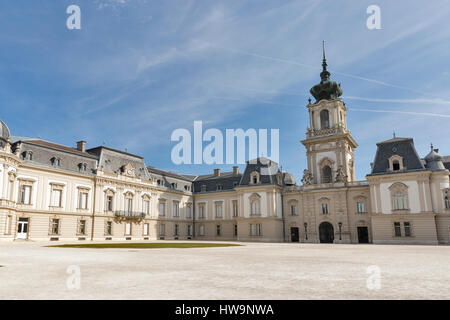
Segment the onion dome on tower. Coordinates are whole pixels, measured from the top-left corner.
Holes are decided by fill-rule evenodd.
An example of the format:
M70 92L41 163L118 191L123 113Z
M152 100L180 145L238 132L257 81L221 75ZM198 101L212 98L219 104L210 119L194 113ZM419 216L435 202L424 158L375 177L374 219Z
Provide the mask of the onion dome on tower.
M4 148L7 142L9 142L10 136L10 132L7 126L4 122L0 120L0 147L3 148Z
M445 170L446 168L444 167L443 160L445 158L438 153L440 149L434 149L432 143L431 146L431 150L428 155L424 158L426 164L425 165L426 168L431 170L434 171L441 170Z
M315 85L311 88L310 92L315 99L316 99L316 103L322 100L331 100L335 99L339 97L343 94L340 84L334 81L330 81L330 74L327 69L327 64L325 55L324 42L323 43L323 60L322 67L323 65L323 70L320 75L321 79L320 83Z

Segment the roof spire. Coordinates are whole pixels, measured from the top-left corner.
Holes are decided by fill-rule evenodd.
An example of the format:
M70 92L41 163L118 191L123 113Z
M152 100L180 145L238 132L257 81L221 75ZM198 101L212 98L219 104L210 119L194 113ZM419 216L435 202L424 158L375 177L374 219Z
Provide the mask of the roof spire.
M327 65L325 51L325 41L324 39L322 43L323 47L323 60L322 65L323 69L320 75L322 82L327 81L328 81L330 77L330 73L327 70Z
M433 152L434 148L434 147L432 143L430 143L431 149Z
M393 138L395 139L396 138L395 131L394 129L393 131Z

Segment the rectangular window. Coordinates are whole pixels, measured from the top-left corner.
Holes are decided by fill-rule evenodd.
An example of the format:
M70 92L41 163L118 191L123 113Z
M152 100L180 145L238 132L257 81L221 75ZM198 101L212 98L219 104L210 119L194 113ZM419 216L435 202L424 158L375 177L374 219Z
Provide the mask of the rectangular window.
M178 202L174 202L173 205L173 217L179 217L179 204Z
M401 231L400 222L394 222L394 228L395 236L397 237L401 237Z
M6 216L5 227L5 234L9 235L10 233L11 235L11 223L12 217L13 216L10 215Z
M261 224L250 224L250 235L253 236L259 236L263 233L262 232Z
M221 225L216 225L216 236L220 236L221 234Z
M106 221L105 230L105 235L112 235L112 221Z
M59 233L59 219L51 219L50 224L50 234L53 235L58 235Z
M187 228L187 234L188 236L192 236L192 225L188 225Z
M159 205L159 215L161 216L165 216L165 204L164 202L160 202Z
M222 204L216 204L215 208L216 210L216 216L217 218L221 218L222 216Z
M233 217L237 217L238 215L238 203L235 199L233 202Z
M148 236L149 234L149 224L147 223L146 222L143 226L143 234L144 236Z
M133 209L133 199L131 198L127 198L125 199L126 201L126 212L131 213Z
M106 211L113 211L113 197L111 196L107 196L106 201Z
M297 209L296 205L292 205L290 206L291 210L291 215L296 215L297 213Z
M125 235L131 235L131 223L126 223L125 226Z
M199 230L199 234L200 236L204 236L205 232L204 227L203 225L200 225Z
M205 207L204 205L200 205L199 208L199 219L201 219L205 218Z
M186 218L191 218L191 207L192 206L188 205L186 207Z
M322 205L322 214L328 214L328 204L324 203Z
M365 210L365 203L363 202L357 202L357 212L359 213L363 213L367 212Z
M27 185L23 185L21 186L20 203L23 204L27 205L31 204L31 186Z
M62 190L58 189L53 189L52 192L52 202L51 202L53 207L61 207L62 199Z
M178 236L179 225L177 224L175 224L174 227L174 236Z
M159 230L160 234L160 236L166 235L165 234L165 224L160 224Z
M411 235L411 226L409 222L404 222L404 227L405 237L410 237Z
M234 227L234 236L237 236L238 234L238 225L235 224Z
M78 234L83 235L87 234L86 233L86 220L80 220L78 226Z
M79 195L79 201L78 208L81 209L87 209L88 193L86 192L80 192Z
M148 215L149 214L150 202L149 200L143 200L143 210L144 214Z

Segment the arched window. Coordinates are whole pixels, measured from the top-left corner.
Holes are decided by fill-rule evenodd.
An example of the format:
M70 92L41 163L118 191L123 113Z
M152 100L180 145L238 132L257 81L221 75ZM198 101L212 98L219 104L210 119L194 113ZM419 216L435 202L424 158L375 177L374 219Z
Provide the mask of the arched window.
M446 209L450 209L450 201L448 196L445 196L445 207Z
M329 114L328 110L324 109L326 110L322 110L320 113L321 129L328 129L330 127L329 118Z
M330 167L330 166L326 165L328 166L324 166L322 170L322 183L331 183L332 181L332 171Z
M393 171L399 171L400 169L400 164L398 160L394 160L393 163Z
M405 195L401 192L398 192L394 194L393 198L394 210L403 210L407 209L407 203Z

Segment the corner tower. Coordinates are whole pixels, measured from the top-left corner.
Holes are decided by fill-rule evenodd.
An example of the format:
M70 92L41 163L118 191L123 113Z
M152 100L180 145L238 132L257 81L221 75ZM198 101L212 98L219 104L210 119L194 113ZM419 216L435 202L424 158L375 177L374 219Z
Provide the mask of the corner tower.
M358 146L347 127L346 116L347 109L344 102L339 98L343 93L339 83L330 80L330 74L327 69L327 65L324 46L323 48L323 60L322 65L323 69L320 75L322 81L311 88L310 92L316 101L314 103L310 100L307 106L309 113L310 123L306 133L306 139L300 142L305 146L307 153L308 170L304 170L304 176L302 182L307 185L312 184L332 183L339 182L351 182L355 180L354 163L354 149Z

